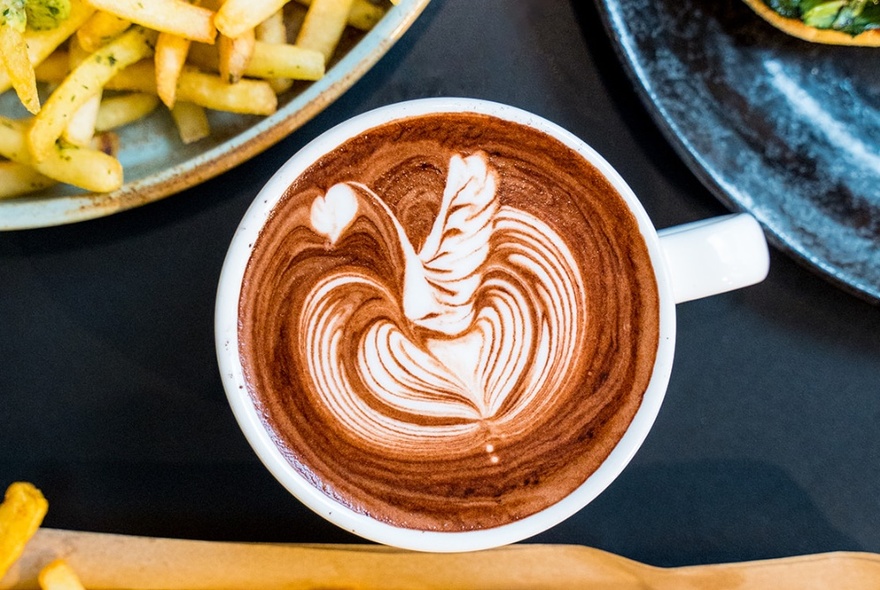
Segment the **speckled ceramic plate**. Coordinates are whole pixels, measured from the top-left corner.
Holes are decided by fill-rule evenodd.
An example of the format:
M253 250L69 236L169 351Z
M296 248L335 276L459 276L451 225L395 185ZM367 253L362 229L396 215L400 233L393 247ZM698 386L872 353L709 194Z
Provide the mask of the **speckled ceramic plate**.
M653 117L686 162L718 198L733 209L749 210L762 222L774 244L844 288L875 303L880 299L880 49L815 45L785 35L759 18L740 0L701 1L695 0L597 0L602 16L621 57Z
M60 225L108 215L161 199L215 176L243 162L276 143L319 113L350 87L384 55L421 13L430 0L400 0L370 32L358 35L351 32L342 42L335 61L321 80L313 83L301 83L280 98L278 111L270 117L256 117L211 113L212 137L188 146L181 144L168 113L158 111L146 119L120 130L120 158L125 169L126 183L120 190L106 194L85 194L69 188L58 187L26 197L0 200L0 231ZM8 92L0 97L0 113L16 112L15 94Z

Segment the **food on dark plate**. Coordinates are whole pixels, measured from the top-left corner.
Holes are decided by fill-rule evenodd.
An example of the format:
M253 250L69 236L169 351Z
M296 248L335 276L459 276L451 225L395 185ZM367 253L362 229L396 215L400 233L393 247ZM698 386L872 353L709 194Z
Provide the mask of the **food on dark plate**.
M786 33L807 41L835 45L880 46L880 0L744 0L756 13L773 25Z

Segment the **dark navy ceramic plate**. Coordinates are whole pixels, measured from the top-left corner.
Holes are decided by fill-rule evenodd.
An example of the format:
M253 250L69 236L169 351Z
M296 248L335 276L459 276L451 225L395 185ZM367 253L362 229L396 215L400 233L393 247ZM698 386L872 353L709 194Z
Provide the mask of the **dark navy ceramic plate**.
M773 243L844 288L871 301L880 303L880 49L815 45L788 36L764 22L739 0L596 0L606 26L651 115L693 171L719 199L732 209L749 211L760 220Z

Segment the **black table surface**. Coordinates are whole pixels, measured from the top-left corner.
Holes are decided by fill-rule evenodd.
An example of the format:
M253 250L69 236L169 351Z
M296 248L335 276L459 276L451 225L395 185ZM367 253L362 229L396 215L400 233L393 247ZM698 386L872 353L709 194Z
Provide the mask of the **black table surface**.
M307 542L359 542L356 538L315 516L282 488L256 458L233 419L219 379L213 344L213 301L225 250L244 211L270 175L301 146L334 124L369 109L405 99L447 94L492 99L533 111L571 130L602 153L632 186L659 228L726 212L671 149L639 101L591 2L576 0L433 0L413 27L363 79L316 118L277 145L226 174L161 201L109 217L67 226L0 233L0 485L27 479L41 488L51 503L44 525L66 529L211 540ZM880 551L880 309L832 286L778 251L772 251L770 276L761 285L679 306L675 365L665 402L647 441L621 476L595 501L568 520L528 542L583 544L662 566L759 559L838 550Z

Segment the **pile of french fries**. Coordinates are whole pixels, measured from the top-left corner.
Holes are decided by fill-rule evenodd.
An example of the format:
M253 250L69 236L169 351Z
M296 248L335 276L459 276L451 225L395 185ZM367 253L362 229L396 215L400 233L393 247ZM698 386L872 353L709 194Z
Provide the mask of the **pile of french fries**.
M12 10L38 0L0 0L0 92L15 92L30 117L0 116L0 199L34 192L62 182L90 192L110 192L123 186L123 167L116 156L119 145L113 130L143 118L159 108L168 109L183 143L192 143L211 135L207 109L254 115L270 115L278 108L278 95L289 89L295 80L320 80L347 26L367 31L386 13L388 0L297 0L286 8L287 0L69 0L69 12L52 28L39 30L26 26L21 19L2 18ZM303 6L300 12L289 10L294 4Z

